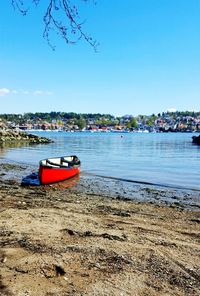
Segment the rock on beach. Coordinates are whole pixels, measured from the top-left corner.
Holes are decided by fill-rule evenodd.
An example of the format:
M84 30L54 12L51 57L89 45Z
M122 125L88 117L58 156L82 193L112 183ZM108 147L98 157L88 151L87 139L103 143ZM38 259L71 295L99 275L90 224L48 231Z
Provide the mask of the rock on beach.
M0 143L18 141L26 141L30 143L37 144L45 144L53 142L53 141L45 137L40 137L32 134L28 134L28 133L16 130L0 130Z

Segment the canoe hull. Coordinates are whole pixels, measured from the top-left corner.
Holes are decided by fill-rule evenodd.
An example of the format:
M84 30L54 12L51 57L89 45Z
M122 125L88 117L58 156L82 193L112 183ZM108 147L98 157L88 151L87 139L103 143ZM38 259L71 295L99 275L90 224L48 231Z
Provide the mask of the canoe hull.
M41 166L40 165L39 171L39 175L40 183L46 185L44 184L48 184L63 181L75 176L76 175L79 173L80 169L79 167L75 168L49 168Z
M48 159L40 161L39 172L39 177L40 183L44 185L58 182L66 180L73 177L78 174L79 174L80 170L80 163L79 159L75 156L68 156L70 157L65 157L50 159Z

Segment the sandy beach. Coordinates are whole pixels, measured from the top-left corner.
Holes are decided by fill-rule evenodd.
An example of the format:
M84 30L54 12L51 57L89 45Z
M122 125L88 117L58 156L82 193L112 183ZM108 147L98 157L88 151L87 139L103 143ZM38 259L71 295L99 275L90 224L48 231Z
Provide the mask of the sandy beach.
M20 178L30 169L24 166L8 164L2 164L0 170L0 206L1 215L0 222L1 236L0 267L0 295L28 296L59 295L111 295L115 296L130 295L156 296L165 295L200 295L200 231L199 192L189 192L165 188L155 188L130 184L82 175L76 178L55 185L34 187L21 187Z

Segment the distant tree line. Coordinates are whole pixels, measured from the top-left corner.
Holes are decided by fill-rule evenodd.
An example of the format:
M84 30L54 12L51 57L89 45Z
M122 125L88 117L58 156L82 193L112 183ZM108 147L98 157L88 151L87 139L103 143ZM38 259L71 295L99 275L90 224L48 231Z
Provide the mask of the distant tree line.
M41 120L49 122L53 120L62 120L67 121L72 120L79 121L84 120L88 121L90 120L95 122L99 124L103 124L108 125L114 122L118 124L121 118L128 118L130 125L134 127L136 123L137 118L146 119L147 124L151 125L156 118L164 118L168 117L175 118L191 117L196 118L200 116L200 112L188 111L164 112L156 114L148 115L138 115L136 118L130 115L126 115L121 117L116 117L110 114L90 113L86 113L64 112L59 112L53 111L51 112L42 112L30 113L32 112L21 114L0 114L0 119L7 121L13 121L11 122L21 123L29 121L34 121Z
M167 115L175 118L179 117L183 117L190 116L194 118L198 118L196 117L200 116L200 112L190 111L179 111L171 112L167 111L169 112L163 112L161 115L159 112L158 116L166 117Z
M53 120L57 121L61 120L68 121L73 120L78 121L89 120L101 123L103 124L103 122L106 123L112 122L115 118L113 115L96 113L94 114L90 113L86 113L80 114L82 113L68 112L57 112L53 111L49 113L47 112L42 112L19 114L0 114L0 118L5 121L9 121L17 123L21 123L31 121L36 121L40 120L50 122Z

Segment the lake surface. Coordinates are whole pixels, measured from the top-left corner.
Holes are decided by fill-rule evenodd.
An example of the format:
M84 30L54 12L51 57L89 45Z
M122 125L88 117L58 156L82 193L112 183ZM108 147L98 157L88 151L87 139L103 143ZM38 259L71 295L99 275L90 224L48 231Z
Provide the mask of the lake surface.
M187 133L96 133L76 132L72 133L62 132L34 132L34 134L51 138L55 142L47 145L28 145L20 147L15 146L2 148L0 152L0 157L11 161L29 164L37 166L39 161L44 158L75 154L80 158L82 165L81 171L98 175L123 179L142 182L150 182L156 184L187 188L200 190L200 146L192 145L192 136L195 134Z

